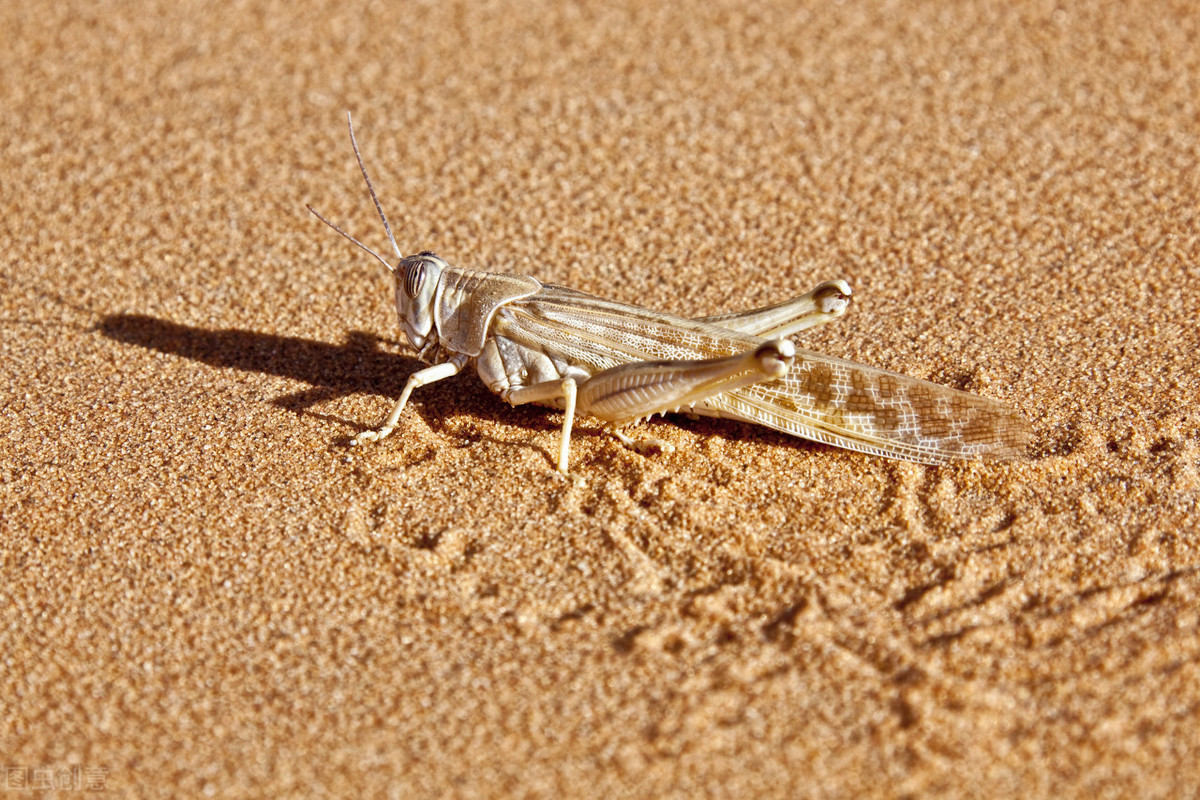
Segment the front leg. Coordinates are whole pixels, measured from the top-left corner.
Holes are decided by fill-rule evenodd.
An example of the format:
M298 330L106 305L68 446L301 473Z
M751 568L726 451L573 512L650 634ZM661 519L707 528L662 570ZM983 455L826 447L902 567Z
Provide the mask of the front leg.
M796 351L788 340L776 339L764 343L751 351L725 358L689 361L646 361L619 365L598 373L578 383L572 378L547 381L509 391L503 396L513 405L534 402L563 402L565 414L558 464L559 471L566 475L571 431L576 410L613 423L621 423L693 406L719 394L754 384L783 377L787 372Z
M413 373L409 378L399 400L383 425L379 429L361 432L351 439L351 444L357 446L367 442L379 441L386 437L394 430L411 394L415 389L458 374L466 364L466 358L456 357L450 361L425 368Z

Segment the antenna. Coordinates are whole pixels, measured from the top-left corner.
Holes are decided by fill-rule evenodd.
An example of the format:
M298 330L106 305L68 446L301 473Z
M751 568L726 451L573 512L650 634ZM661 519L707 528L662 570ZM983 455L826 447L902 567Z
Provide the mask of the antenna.
M379 201L362 159L355 137L350 113L348 110L347 118L350 136L355 155L371 196L380 216L391 244L400 259L404 257L394 237L388 221Z
M383 257L335 224L328 220L318 212L310 205L306 203L306 208L321 221L332 228L340 234L377 259L391 272L395 272L395 267L388 263Z

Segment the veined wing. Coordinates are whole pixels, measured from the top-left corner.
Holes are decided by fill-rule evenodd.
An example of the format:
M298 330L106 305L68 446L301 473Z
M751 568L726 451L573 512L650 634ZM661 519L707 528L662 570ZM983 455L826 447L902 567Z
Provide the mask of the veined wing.
M939 464L970 457L1010 458L1020 456L1031 435L1027 424L1012 410L993 400L902 375L799 349L787 376L742 388L708 399L694 407L697 413L749 421L801 437L860 452L930 464ZM589 366L594 372L634 361L694 360L730 356L761 345L764 339L697 320L690 320L548 284L536 294L504 305L496 315L496 332L571 363Z
M993 400L918 379L799 349L792 367L784 378L743 388L705 401L709 411L719 416L746 420L808 439L871 454L929 464L941 464L960 459L976 457L1004 459L1022 456L1032 434L1026 422L1009 408Z

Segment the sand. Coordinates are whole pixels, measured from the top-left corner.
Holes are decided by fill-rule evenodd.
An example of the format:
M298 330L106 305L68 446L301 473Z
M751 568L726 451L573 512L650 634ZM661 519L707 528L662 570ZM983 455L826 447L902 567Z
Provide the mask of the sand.
M1200 790L1200 376L1200 14L1191 2L736 3L497 3L6 3L0 12L2 264L0 435L0 757L6 788L102 788L119 797L1190 797ZM1027 460L930 468L837 450L737 422L667 418L634 429L673 444L674 453L639 456L581 418L567 481L553 471L561 415L500 402L472 373L418 391L397 435L379 446L351 450L348 437L382 420L418 363L397 324L387 272L306 212L309 202L381 251L387 244L354 163L344 119L347 109L402 248L435 251L457 266L513 272L692 317L767 304L840 276L855 288L848 316L800 338L800 346L985 395L1018 409L1035 431Z

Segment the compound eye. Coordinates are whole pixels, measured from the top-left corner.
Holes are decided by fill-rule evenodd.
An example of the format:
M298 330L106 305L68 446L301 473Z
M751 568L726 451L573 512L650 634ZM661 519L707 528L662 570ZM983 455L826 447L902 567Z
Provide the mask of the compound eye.
M404 278L404 290L409 299L414 298L420 292L425 275L425 262L422 260L417 260L407 265Z

